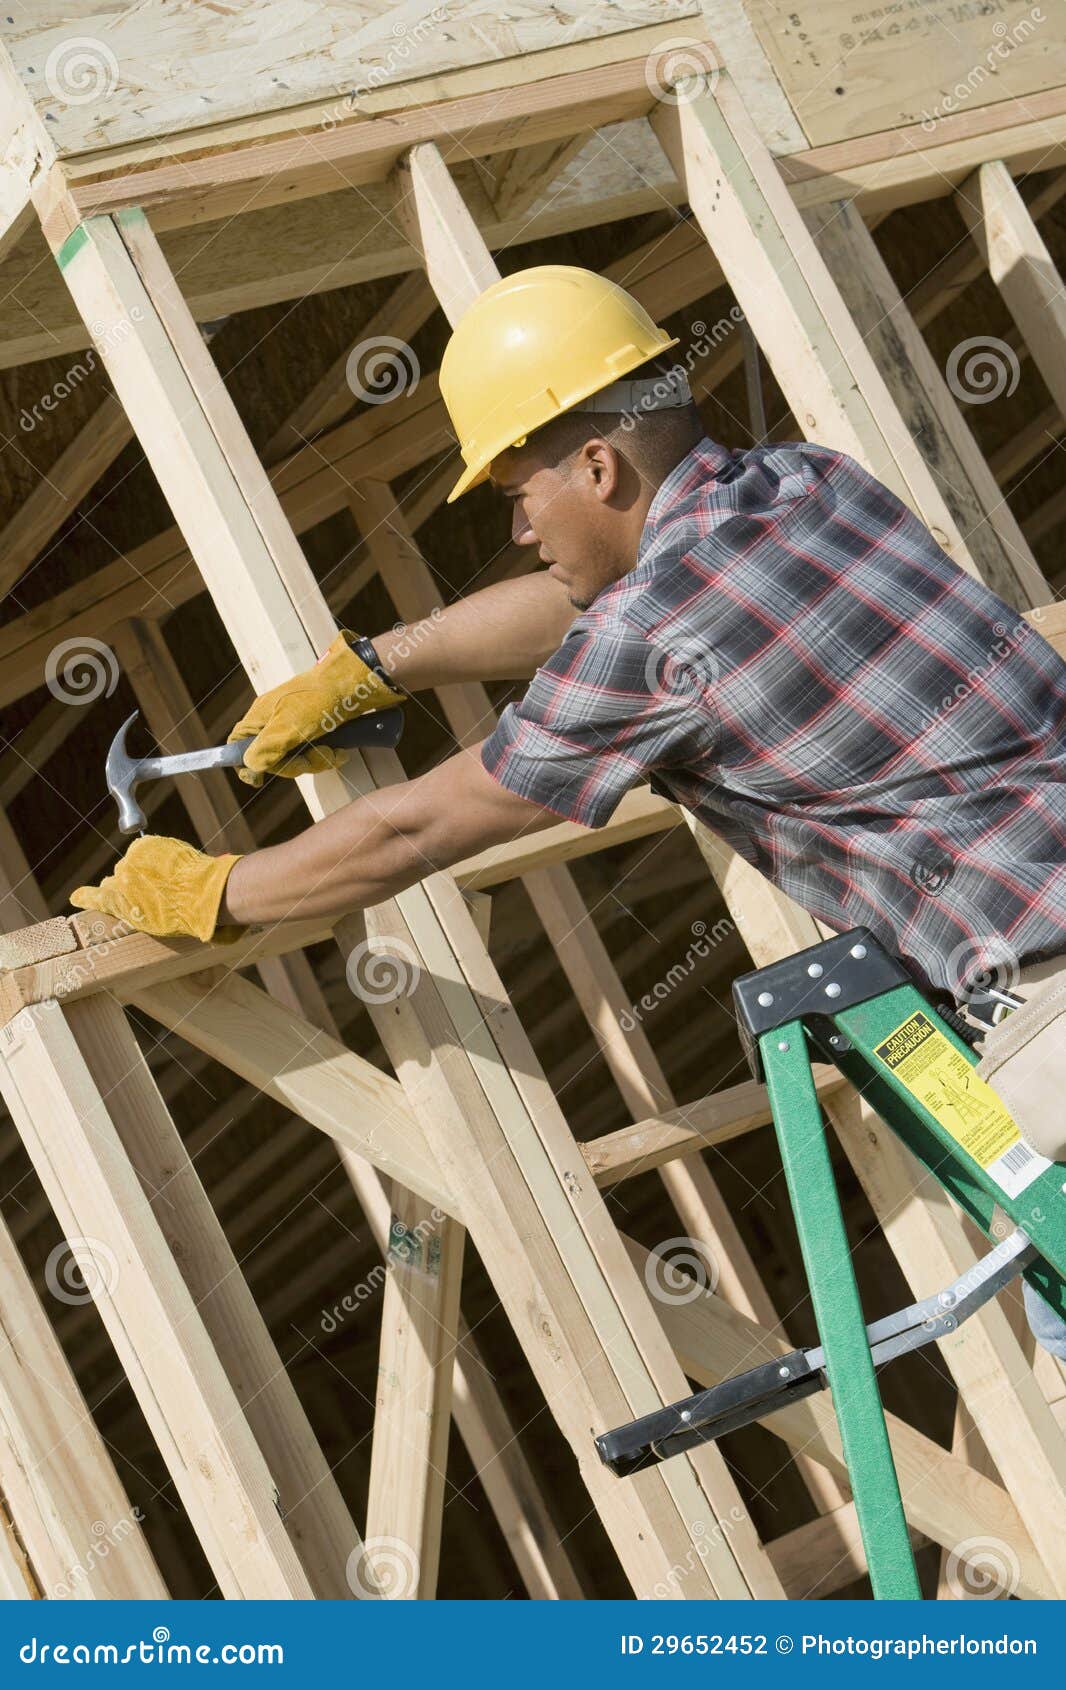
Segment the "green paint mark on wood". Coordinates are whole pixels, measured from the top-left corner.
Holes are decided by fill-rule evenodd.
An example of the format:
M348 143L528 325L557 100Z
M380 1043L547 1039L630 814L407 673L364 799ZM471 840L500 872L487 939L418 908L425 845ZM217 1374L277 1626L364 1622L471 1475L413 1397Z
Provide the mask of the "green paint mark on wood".
M88 240L87 224L82 221L66 239L56 254L56 260L61 271L65 270L80 249Z

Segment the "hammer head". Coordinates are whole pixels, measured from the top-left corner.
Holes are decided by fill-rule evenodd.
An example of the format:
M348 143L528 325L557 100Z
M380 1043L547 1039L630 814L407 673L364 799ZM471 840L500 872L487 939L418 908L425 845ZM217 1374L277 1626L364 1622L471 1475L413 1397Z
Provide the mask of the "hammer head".
M139 779L140 761L129 754L126 743L128 731L139 715L136 709L120 727L113 740L106 759L105 770L107 788L117 804L119 813L119 826L121 834L144 833L146 826L146 817L133 796Z

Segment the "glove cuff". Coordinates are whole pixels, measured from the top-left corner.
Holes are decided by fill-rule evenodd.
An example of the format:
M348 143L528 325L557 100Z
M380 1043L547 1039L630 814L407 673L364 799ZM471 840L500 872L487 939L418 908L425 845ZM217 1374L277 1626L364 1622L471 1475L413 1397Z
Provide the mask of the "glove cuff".
M218 927L218 912L230 873L241 858L241 854L226 854L195 863L196 873L189 878L195 881L195 886L189 886L191 896L185 901L194 937L205 943L215 940L224 943L232 942L242 935L244 928L237 926Z

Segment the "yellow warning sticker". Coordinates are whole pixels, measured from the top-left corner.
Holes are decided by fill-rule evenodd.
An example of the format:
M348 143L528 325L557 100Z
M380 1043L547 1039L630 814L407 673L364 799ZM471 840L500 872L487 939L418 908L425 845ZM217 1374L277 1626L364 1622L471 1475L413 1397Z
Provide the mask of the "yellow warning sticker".
M966 1153L1012 1196L1032 1181L1050 1164L1022 1144L1018 1127L998 1096L928 1016L917 1011L874 1048L877 1056L891 1069Z

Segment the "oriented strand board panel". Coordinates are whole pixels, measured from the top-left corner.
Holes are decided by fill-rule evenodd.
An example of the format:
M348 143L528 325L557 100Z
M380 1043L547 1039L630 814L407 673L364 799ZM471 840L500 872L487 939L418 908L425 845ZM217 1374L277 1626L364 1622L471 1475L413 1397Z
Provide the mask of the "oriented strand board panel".
M0 17L0 36L60 155L73 155L333 99L339 101L335 122L360 110L360 100L409 81L525 57L596 40L611 59L627 56L624 45L610 39L649 26L702 31L699 0L483 0L130 0L30 0Z
M932 135L939 119L1066 84L1066 14L1061 0L938 0L747 0L747 9L758 36L812 145L821 145L912 124L923 124Z

